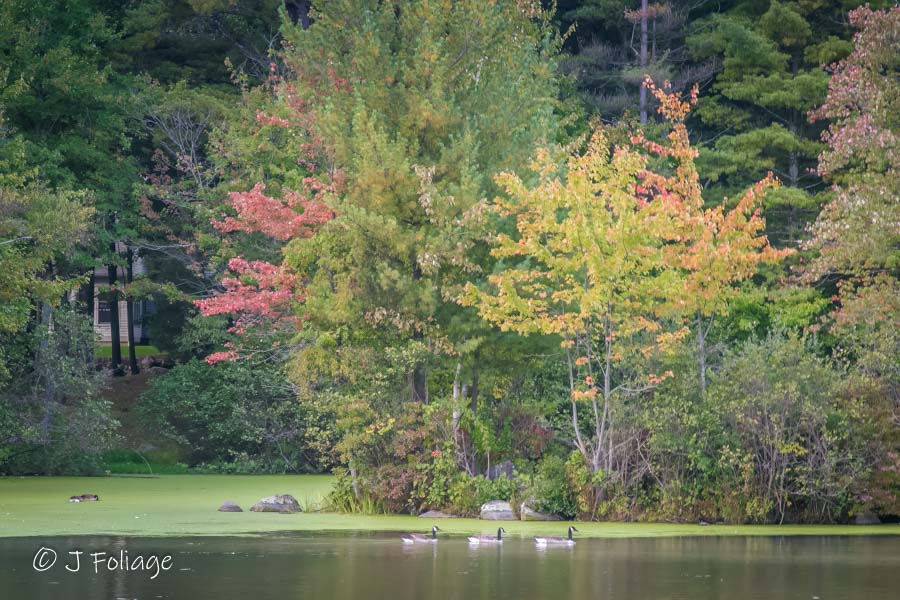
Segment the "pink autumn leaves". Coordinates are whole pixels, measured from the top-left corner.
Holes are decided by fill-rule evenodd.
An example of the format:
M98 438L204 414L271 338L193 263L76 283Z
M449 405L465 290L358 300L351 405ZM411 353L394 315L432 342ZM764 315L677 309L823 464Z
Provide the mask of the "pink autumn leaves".
M265 185L257 184L251 191L240 193L236 192L229 194L229 203L237 213L235 217L227 217L221 221L213 220L213 225L220 231L224 233L239 231L250 233L261 233L282 242L297 237L312 237L315 227L333 218L333 211L318 199L308 199L296 192L287 191L281 200L264 195Z
M229 260L228 267L233 275L224 277L221 284L225 291L212 297L196 301L196 305L204 316L223 315L234 315L236 319L229 332L244 335L251 328L268 325L275 329L294 324L297 320L295 308L304 298L302 275L291 270L285 264L274 264L263 261L250 261L237 257ZM215 228L224 233L237 232L260 233L283 243L291 239L311 237L320 225L333 219L335 214L319 197L327 187L309 177L306 183L311 198L293 191L286 191L281 199L266 196L264 184L258 184L247 192L229 194L229 203L236 215L211 221ZM226 350L211 354L205 359L210 364L239 358L240 352L231 344L226 344Z

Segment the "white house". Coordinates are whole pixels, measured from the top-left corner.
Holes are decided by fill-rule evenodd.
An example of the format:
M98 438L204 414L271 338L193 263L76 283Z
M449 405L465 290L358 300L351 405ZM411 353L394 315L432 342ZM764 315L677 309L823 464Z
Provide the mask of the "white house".
M109 280L107 266L95 268L94 275L94 302L93 315L94 331L101 343L111 343L111 317L110 302L100 299L102 294L108 287ZM142 300L133 302L133 326L135 344L149 344L149 329L144 322L146 317L152 310L152 302ZM126 301L120 301L118 305L119 335L121 344L127 343L128 339L127 324L127 305ZM133 260L133 273L135 277L147 272L141 257L135 256ZM120 285L126 281L126 271L125 267L119 267L117 274L117 281Z

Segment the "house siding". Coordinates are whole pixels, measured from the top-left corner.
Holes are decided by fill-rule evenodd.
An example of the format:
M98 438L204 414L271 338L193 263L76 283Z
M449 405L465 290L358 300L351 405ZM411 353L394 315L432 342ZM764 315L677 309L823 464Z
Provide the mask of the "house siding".
M95 296L93 321L95 334L101 343L108 343L112 341L111 326L109 323L101 323L99 316L99 302ZM127 343L128 339L127 328L127 303L123 301L118 303L119 311L119 320L120 343ZM145 337L146 329L139 319L135 317L134 330L134 339L136 343L146 342L148 336ZM136 310L139 303L135 303Z
M93 307L93 316L94 332L100 343L110 343L112 339L110 322L101 322L100 313L101 297L108 287L108 270L104 267L99 267L94 270L95 292ZM143 324L143 316L149 312L151 302L137 301L133 303L135 313L133 330L135 343L149 343L149 328ZM124 300L118 303L120 343L127 343L128 339L127 318L127 304ZM144 274L146 270L140 257L136 257L133 264L133 271L135 276ZM116 279L120 282L125 282L126 274L124 268L119 268Z

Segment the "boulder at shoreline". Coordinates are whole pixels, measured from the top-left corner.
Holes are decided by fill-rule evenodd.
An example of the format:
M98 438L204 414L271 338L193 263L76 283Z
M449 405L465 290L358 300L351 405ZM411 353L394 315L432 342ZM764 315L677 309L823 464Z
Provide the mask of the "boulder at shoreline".
M486 520L512 521L517 519L509 503L501 500L492 500L482 505L480 511L480 518Z
M302 511L297 501L293 496L286 494L280 494L263 498L251 507L249 511L256 512L296 513Z

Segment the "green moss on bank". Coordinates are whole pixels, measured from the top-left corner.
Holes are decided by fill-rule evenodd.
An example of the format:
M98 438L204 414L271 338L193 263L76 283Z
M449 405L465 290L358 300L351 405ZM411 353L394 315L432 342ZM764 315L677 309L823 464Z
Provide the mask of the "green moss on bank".
M224 500L233 500L246 509L262 497L278 493L290 493L306 508L318 508L334 480L329 476L302 475L254 476L232 475L165 475L157 477L50 477L0 478L0 537L74 535L128 535L133 536L228 535L275 531L349 530L358 531L425 531L434 521L448 535L494 531L498 524L474 519L447 519L430 521L408 516L367 516L312 512L290 515L249 513L219 513L216 509ZM712 526L629 523L577 523L580 537L656 537L722 535L900 535L900 525L859 526ZM566 524L509 522L502 524L511 536L564 533ZM96 503L69 503L69 496L95 492L102 500Z

